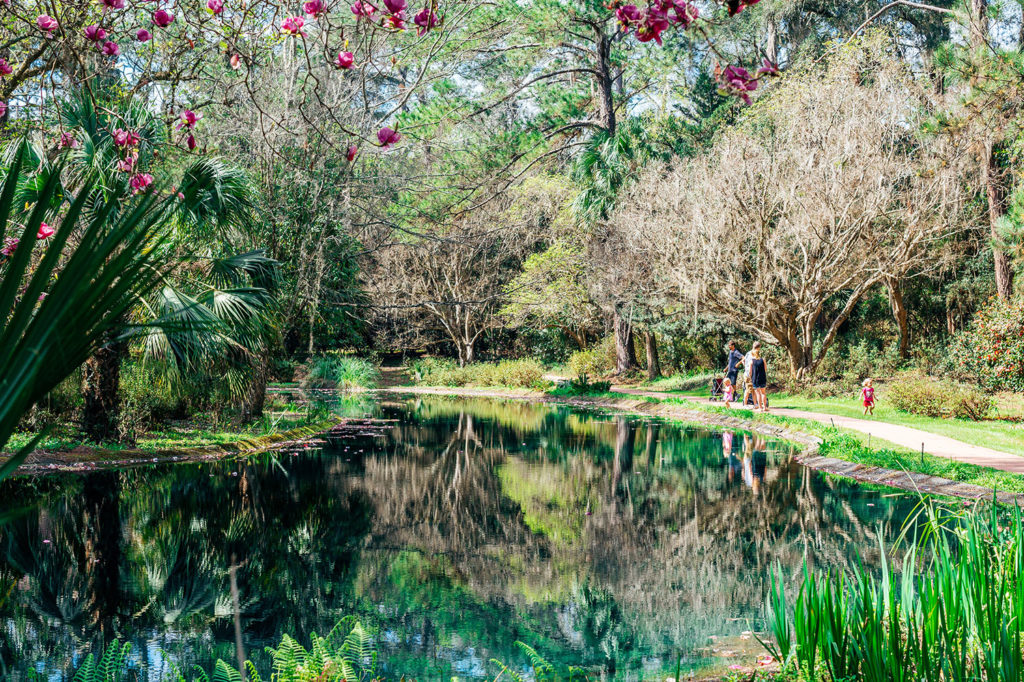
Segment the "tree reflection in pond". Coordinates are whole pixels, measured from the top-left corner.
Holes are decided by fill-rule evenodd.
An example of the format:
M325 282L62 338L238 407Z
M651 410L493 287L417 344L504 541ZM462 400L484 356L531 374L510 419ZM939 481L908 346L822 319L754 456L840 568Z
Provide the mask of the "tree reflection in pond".
M8 481L0 489L5 507L38 500L36 510L4 529L0 587L4 589L0 657L15 680L32 670L65 679L85 653L116 638L134 642L133 664L155 675L168 667L163 655L182 666L234 659L232 605L226 570L236 557L245 652L260 666L266 666L265 647L287 632L302 640L311 632L325 633L340 618L351 613L377 629L387 671L418 677L493 675L490 658L522 662L514 640L529 641L552 660L588 666L603 677L634 678L673 668L679 655L686 669L707 663L709 636L736 635L758 624L767 569L775 560L796 570L804 560L838 568L875 560L876 533L895 534L914 505L907 497L882 496L805 470L791 460L789 447L755 436L512 401L421 398L377 406L378 415L399 420L384 436L331 441L323 449L268 455L244 461L179 465Z

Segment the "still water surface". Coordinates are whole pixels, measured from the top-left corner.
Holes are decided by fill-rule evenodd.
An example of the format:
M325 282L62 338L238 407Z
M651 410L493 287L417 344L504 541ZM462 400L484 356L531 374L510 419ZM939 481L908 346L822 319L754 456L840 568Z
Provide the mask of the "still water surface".
M795 576L806 555L812 564L841 567L877 560L877 534L896 534L915 503L818 475L792 462L790 446L753 435L528 403L438 397L359 405L357 411L392 420L380 435L332 438L322 447L233 462L163 465L119 471L19 479L0 485L0 509L34 503L36 508L3 530L0 558L0 658L11 678L67 679L86 654L115 639L132 642L132 666L152 680L175 665L209 667L216 657L234 661L234 623L227 567L236 562L246 652L268 676L266 648L288 632L304 643L310 631L324 634L343 616L354 615L377 632L384 673L427 679L495 675L491 658L523 666L516 640L527 642L552 660L586 666L602 678L651 679L674 673L679 657L683 671L735 662L722 655L754 644L743 632L759 628L768 569L777 561Z

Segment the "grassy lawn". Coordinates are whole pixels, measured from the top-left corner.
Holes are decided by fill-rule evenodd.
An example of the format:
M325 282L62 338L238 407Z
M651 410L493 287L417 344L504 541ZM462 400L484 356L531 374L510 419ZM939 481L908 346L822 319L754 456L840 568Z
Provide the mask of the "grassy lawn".
M967 443L1024 456L1024 423L996 420L974 421L951 418L936 418L920 416L898 411L886 403L883 394L876 406L873 416L867 419L914 428L952 438ZM803 396L778 394L771 396L771 407L790 408L848 417L863 418L863 409L858 400L845 398L810 398Z
M657 402L674 403L708 412L732 416L755 422L760 422L789 428L820 437L823 441L819 451L821 455L866 465L921 473L1007 492L1024 493L1024 476L933 456L916 452L878 438L871 438L869 447L867 434L828 426L811 420L768 414L761 414L748 410L731 409L694 402L679 398Z
M882 388L871 420L909 427L955 439L966 443L1024 456L1024 423L995 419L976 421L952 418L937 418L915 415L899 411L887 404ZM863 418L863 408L857 396L825 398L813 398L798 394L794 395L774 393L769 396L772 407L796 409L851 418ZM707 382L693 387L695 377L669 377L637 386L644 390L673 393L682 397L708 397ZM1024 397L1008 393L997 395L997 414L1003 417L1024 418Z

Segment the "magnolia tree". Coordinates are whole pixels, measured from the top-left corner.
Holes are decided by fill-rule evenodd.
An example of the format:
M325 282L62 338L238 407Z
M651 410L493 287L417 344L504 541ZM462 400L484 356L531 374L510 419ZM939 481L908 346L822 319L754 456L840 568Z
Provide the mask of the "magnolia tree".
M681 305L712 314L786 348L794 377L805 378L814 372L857 302L874 286L924 272L933 264L943 239L965 226L963 180L966 145L954 137L928 138L920 134L923 113L930 104L930 90L914 80L881 35L833 54L825 72L795 74L753 108L739 125L725 133L707 156L650 168L632 190L613 219L636 242L636 248L658 258L658 277L676 288Z

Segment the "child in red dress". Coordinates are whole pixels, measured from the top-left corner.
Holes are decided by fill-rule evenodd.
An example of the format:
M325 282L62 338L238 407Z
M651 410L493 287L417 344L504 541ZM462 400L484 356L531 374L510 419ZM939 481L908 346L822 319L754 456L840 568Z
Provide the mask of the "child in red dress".
M864 416L873 415L873 411L875 400L874 391L871 378L866 378L862 384L861 396L864 408Z

